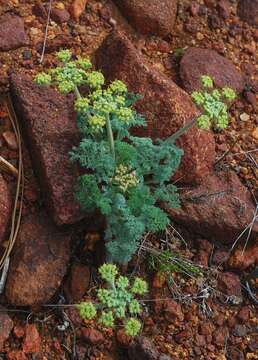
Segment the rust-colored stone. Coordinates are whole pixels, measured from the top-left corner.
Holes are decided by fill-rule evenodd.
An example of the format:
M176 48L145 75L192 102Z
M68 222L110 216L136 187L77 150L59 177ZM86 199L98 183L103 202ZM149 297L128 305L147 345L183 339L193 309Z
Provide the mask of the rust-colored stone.
M0 50L4 51L13 50L28 44L29 40L27 35L24 29L24 23L21 17L7 13L0 17Z
M7 231L7 227L10 219L11 213L11 204L12 206L11 196L6 182L0 173L0 243L3 241Z
M36 306L47 303L53 297L60 285L66 272L70 256L70 242L71 234L66 231L62 231L56 228L45 213L40 213L31 215L24 219L22 223L12 256L9 273L7 280L5 292L6 297L9 303L18 306Z
M134 130L134 134L141 136L149 136L154 139L160 138L165 139L181 128L199 114L190 97L171 80L166 76L152 67L135 48L125 35L119 32L115 32L106 38L96 55L97 65L104 73L108 81L119 79L124 81L127 85L130 91L140 94L144 97L137 102L136 109L145 116L148 124L147 128L138 128ZM177 176L182 182L189 183L197 182L208 174L211 170L215 155L214 139L211 133L192 127L177 141L177 145L184 150L184 154L181 166Z

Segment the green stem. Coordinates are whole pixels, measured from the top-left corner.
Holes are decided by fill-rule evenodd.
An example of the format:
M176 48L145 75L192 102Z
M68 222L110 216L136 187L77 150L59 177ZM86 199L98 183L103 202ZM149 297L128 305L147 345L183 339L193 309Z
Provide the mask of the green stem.
M166 139L166 141L171 142L169 143L173 143L181 136L190 128L195 124L197 119L195 118L192 120L183 127L180 129L175 133L171 136Z
M106 118L106 126L108 139L111 153L114 160L115 160L115 154L114 137L113 135L110 119L108 115Z

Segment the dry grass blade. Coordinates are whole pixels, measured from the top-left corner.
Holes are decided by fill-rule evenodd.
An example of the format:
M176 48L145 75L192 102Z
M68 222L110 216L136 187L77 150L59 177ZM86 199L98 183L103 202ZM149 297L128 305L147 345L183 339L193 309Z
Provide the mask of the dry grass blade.
M8 261L17 237L20 225L21 219L23 199L24 183L24 176L22 154L21 135L17 118L14 111L10 97L5 100L5 105L16 136L19 150L19 164L18 168L16 192L15 197L12 215L11 224L11 229L9 237L7 247L6 245L5 251L0 261L0 271Z
M10 174L16 177L18 177L18 170L10 163L1 156L0 157L0 170L1 170Z

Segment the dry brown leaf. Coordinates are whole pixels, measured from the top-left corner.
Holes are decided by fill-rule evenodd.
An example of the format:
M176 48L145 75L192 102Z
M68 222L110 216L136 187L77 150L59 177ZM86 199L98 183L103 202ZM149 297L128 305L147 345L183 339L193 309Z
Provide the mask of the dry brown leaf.
M78 21L83 11L84 11L88 0L74 0L69 9L71 17L75 20Z

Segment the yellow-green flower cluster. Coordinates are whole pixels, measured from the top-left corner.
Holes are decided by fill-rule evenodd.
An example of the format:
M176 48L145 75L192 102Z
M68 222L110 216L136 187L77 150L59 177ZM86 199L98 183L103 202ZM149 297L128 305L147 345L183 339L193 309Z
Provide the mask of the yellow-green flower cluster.
M102 130L105 126L106 124L106 120L104 116L98 115L92 115L88 116L88 122L91 128L94 132L98 132Z
M64 63L68 62L71 58L72 57L72 53L67 49L65 50L60 50L60 51L56 53L56 56L58 60Z
M213 88L213 81L211 77L207 75L203 75L202 77L201 75L201 80L204 87L209 88Z
M50 75L46 73L42 72L42 73L37 74L35 78L35 82L39 85L49 85L51 82L51 75Z
M140 278L136 277L131 290L133 294L143 295L148 291L148 287L146 281L145 281Z
M137 335L139 332L141 328L141 323L136 319L132 318L128 320L125 325L125 331L126 335L133 337Z
M89 87L93 89L97 89L104 85L105 81L104 77L102 73L97 71L93 71L89 73L87 73L87 76L85 82Z
M110 84L109 89L113 94L123 94L127 92L128 91L126 86L123 82L119 80L116 80L114 81Z
M125 192L130 188L137 186L137 185L139 182L139 181L136 175L135 171L130 171L130 169L126 166L121 164L117 167L116 172L116 173L114 177L114 184L118 185L119 188L124 192Z
M86 70L90 69L92 66L92 64L90 60L91 59L78 57L76 61L76 63L81 69Z
M84 97L80 98L79 98L75 101L74 106L76 111L81 114L86 114L88 112L89 106L89 99Z
M134 116L132 109L127 107L122 107L118 109L117 108L116 114L120 121L127 123L130 123L132 120Z

